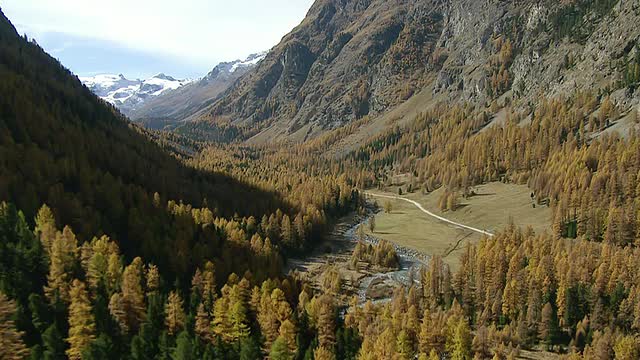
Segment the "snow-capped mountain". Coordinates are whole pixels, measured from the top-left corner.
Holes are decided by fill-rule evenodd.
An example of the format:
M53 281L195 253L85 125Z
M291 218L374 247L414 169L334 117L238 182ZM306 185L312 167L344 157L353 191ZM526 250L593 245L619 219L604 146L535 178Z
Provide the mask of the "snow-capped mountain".
M217 65L205 76L198 82L205 82L223 79L233 78L243 74L264 59L267 54L267 51L249 55L245 60L237 60L229 62L222 62Z
M250 55L245 59L219 63L206 75L200 79L189 83L174 91L167 91L160 96L151 98L131 111L128 115L135 121L140 121L146 126L154 128L163 128L182 121L187 120L205 106L213 101L240 77L255 67L266 56L267 51Z
M248 58L242 61L235 61L230 71L234 72L239 69L243 69L250 68L254 66L259 62L265 58L268 52L267 51L259 53L250 55Z
M145 80L128 80L122 75L103 74L90 77L80 77L80 79L90 90L103 99L113 104L120 109L123 113L127 115L147 101L163 94L168 91L177 89L191 82L191 80L179 80L161 73Z

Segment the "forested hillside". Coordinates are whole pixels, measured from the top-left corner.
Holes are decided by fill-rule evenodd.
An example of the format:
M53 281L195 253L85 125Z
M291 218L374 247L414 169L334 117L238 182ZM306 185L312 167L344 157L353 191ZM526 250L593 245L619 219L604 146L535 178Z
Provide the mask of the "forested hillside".
M159 205L169 200L200 206L205 203L217 216L248 215L262 216L280 208L284 211L293 210L293 206L282 203L276 194L261 191L221 174L211 174L195 171L171 157L143 135L114 109L95 97L67 70L43 52L36 44L19 37L7 19L3 17L0 30L2 51L0 55L2 83L0 87L1 130L0 155L0 198L10 201L23 210L28 219L33 219L42 203L48 203L56 216L56 224L71 225L84 241L95 235L108 234L120 240L126 255L140 254L141 250L169 246L167 231L176 226L175 216ZM156 261L165 261L168 249L158 250Z
M625 112L607 95L582 92L553 99L541 99L538 106L523 112L507 109L504 124L491 126L490 109L468 105L450 108L444 104L418 116L405 127L397 127L370 139L343 159L344 171L359 179L363 187L389 185L396 174L407 174L411 180L399 191L420 191L428 193L444 187L441 210L455 211L455 205L475 195L473 186L493 181L528 185L531 189L532 206L549 206L554 211L553 226L549 234L534 234L532 230L511 228L476 245L469 244L461 258L461 269L454 275L441 261L433 260L422 277L422 327L418 327L416 319L397 325L384 309L352 307L345 321L365 333L360 355L395 354L417 347L423 354L435 349L435 357L446 352L454 358L470 358L473 353L480 358L516 356L520 351L541 342L551 349L565 349L572 359L637 358L640 348L638 339L640 304L637 294L640 284L637 274L640 234L640 162L638 108ZM408 294L400 292L390 309L401 315L415 306ZM314 142L311 148L328 149L341 137L329 134ZM461 348L446 341L449 336L461 336L471 351L457 357ZM631 125L625 134L607 130L626 121ZM385 346L395 336L410 345ZM390 321L389 326L379 327L372 325Z
M0 300L1 358L10 358L162 358L201 358L224 357L236 358L242 350L245 358L258 358L262 341L259 331L249 332L257 326L257 308L249 309L249 292L262 286L265 299L262 326L271 330L273 321L284 322L293 315L282 306L299 295L302 286L296 279L282 280L283 255L304 251L320 239L333 218L354 210L361 201L356 190L343 179L328 176L321 183L306 183L303 187L275 192L262 182L241 181L223 173L198 170L169 155L110 106L93 95L71 73L34 43L18 35L4 14L0 19L1 136L0 150ZM291 318L284 327L289 343L296 332ZM264 346L267 353L273 340L270 332ZM280 310L278 319L274 319L269 306ZM201 337L193 338L195 322ZM208 316L220 324L209 327ZM325 317L332 322L334 314L327 310ZM316 196L306 199L301 196L302 191Z
M532 111L518 112L508 109L502 126L488 126L490 110L471 106L448 108L444 106L420 115L406 128L396 128L373 138L360 148L347 155L346 169L369 169L368 186L389 182L388 176L393 173L412 173L412 189L429 192L444 186L450 194L461 198L472 196L472 186L486 182L499 181L529 185L536 204L554 208L554 231L556 235L574 238L582 236L594 241L604 241L623 246L634 244L640 234L639 201L640 150L637 136L640 122L637 107L625 113L607 95L597 96L591 93L577 93L570 96L553 99L543 99ZM619 132L606 132L611 125L626 122L631 124L625 140Z

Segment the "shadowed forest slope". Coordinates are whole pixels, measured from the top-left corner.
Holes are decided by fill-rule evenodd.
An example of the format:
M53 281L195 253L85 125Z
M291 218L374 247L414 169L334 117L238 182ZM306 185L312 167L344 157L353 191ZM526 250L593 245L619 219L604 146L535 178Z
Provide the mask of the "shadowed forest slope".
M202 172L186 166L152 142L113 108L93 95L76 77L34 43L20 37L3 14L0 23L0 199L10 201L24 211L26 218L33 219L38 208L44 203L48 204L56 215L57 224L70 225L82 239L89 240L90 236L105 234L116 237L127 254L139 253L141 248L160 246L171 241L167 233L173 221L168 211L158 204L173 200L198 207L206 205L218 216L249 215L259 216L273 212L279 208L287 212L291 207L283 203L276 194L257 189L224 175Z

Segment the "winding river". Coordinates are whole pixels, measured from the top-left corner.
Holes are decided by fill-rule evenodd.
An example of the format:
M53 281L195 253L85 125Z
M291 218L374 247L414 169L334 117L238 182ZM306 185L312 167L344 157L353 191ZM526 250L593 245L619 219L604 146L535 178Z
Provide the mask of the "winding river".
M346 267L355 246L358 241L357 230L360 225L366 225L373 213L371 212L365 216L359 215L347 216L337 223L332 231L328 234L324 243L308 256L301 258L293 258L288 261L287 271L297 270L304 273L312 273L323 264L335 264L339 267ZM390 294L372 299L367 297L368 290L372 285L389 289L394 289L401 286L409 286L411 282L419 285L420 277L420 268L428 263L429 256L414 250L393 244L399 257L400 266L398 270L387 272L369 271L359 271L359 280L352 285L361 303L370 300L381 302L390 300ZM365 243L377 244L379 240L372 236L365 236Z

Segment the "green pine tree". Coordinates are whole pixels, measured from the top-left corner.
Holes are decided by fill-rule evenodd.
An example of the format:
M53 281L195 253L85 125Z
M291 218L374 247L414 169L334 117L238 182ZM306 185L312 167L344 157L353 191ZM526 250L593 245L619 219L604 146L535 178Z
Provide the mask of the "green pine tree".
M176 343L176 346L173 351L171 357L175 360L188 360L195 359L194 354L194 348L192 339L187 331L182 331L178 336Z
M270 360L292 360L294 357L289 348L285 339L279 336L274 342L271 347L269 355Z
M252 335L241 340L240 347L240 360L249 360L258 359L262 357L259 343Z

